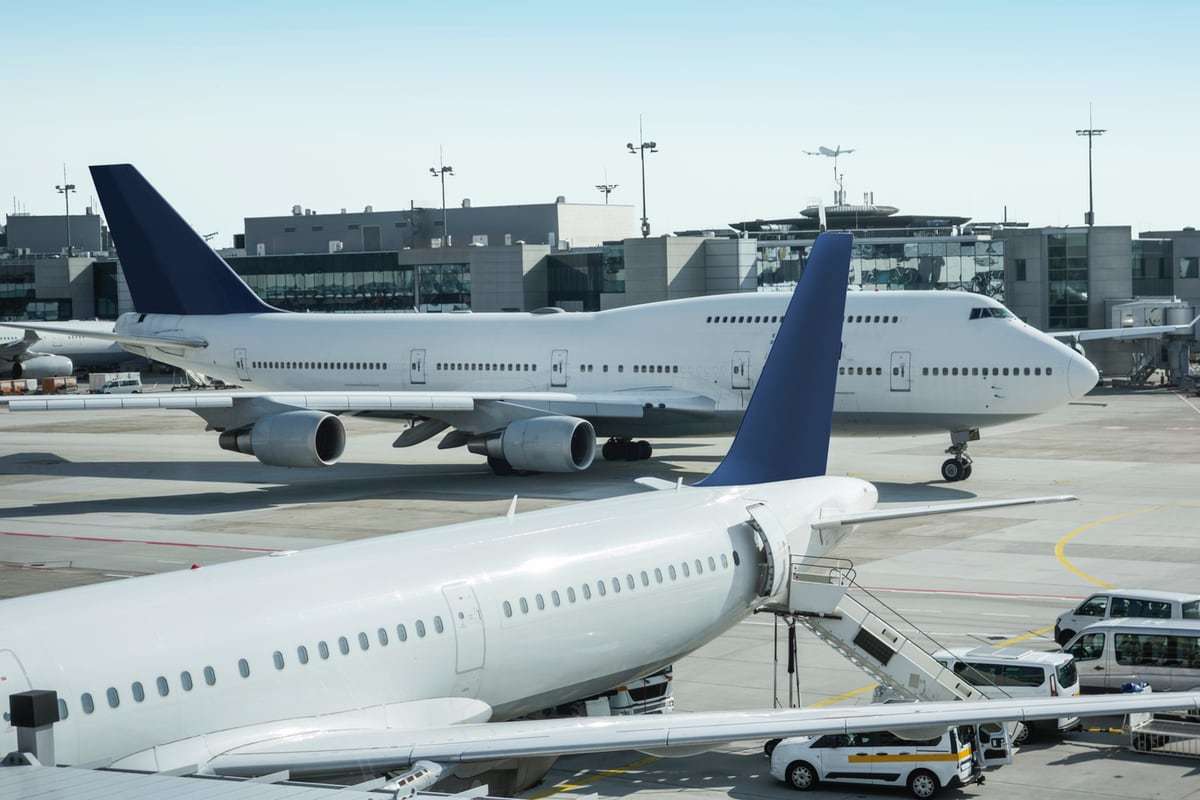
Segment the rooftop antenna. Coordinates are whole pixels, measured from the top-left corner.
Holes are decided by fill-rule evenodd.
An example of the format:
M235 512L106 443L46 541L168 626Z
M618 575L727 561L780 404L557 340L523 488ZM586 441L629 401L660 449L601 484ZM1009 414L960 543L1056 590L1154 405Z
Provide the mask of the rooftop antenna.
M835 148L830 148L823 146L819 146L816 151L802 151L806 154L811 156L826 157L833 159L833 173L835 192L835 196L834 205L844 204L844 196L842 188L842 177L838 170L838 158L842 155L846 155L855 152L854 148L846 149L842 149L839 143Z
M76 191L76 186L67 182L65 162L63 165L63 185L56 185L56 190L64 196L65 206L65 211L67 246L67 256L70 257L73 253L70 230L69 195Z
M1089 102L1089 127L1085 129L1076 129L1076 136L1086 136L1088 140L1088 182L1089 208L1085 216L1085 224L1090 227L1094 225L1094 208L1093 185L1092 157L1093 139L1104 134L1107 130L1094 128L1092 120L1092 104Z
M619 186L616 184L608 184L607 168L604 169L604 183L595 186L595 188L604 194L605 205L609 204L609 195Z

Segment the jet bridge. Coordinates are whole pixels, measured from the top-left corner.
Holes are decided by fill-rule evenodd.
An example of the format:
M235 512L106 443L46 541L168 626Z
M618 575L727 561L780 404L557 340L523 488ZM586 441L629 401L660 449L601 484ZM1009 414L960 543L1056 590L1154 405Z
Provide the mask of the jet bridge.
M856 573L851 560L831 557L792 556L785 602L763 607L789 626L789 699L798 703L799 689L795 676L795 625L802 626L885 687L893 698L911 701L972 701L986 699L983 693L933 657L932 652L947 649L867 589L856 583ZM982 725L980 739L984 767L1011 763L1011 733L1002 725Z

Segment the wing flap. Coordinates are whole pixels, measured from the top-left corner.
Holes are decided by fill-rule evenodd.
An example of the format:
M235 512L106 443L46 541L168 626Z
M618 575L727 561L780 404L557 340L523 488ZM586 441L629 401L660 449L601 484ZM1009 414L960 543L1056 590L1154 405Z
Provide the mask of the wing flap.
M223 774L249 775L288 769L296 774L347 769L382 770L408 765L414 761L457 762L623 750L659 750L716 746L731 742L803 735L816 735L1056 718L1200 709L1200 692L990 700L963 702L876 704L847 708L679 713L660 715L584 718L468 724L420 730L368 729L307 733L239 747L213 757L206 769Z
M69 327L22 322L20 323L0 323L9 327L23 328L29 331L54 333L102 340L145 347L167 347L201 349L207 347L208 343L205 339L196 337L163 335L147 336L126 335L110 331L89 330L85 331Z
M1077 497L1070 495L1060 495L988 501L971 501L906 507L855 513L823 513L818 521L811 526L815 529L826 529L875 522L926 516L1027 505L1056 503L1075 501Z

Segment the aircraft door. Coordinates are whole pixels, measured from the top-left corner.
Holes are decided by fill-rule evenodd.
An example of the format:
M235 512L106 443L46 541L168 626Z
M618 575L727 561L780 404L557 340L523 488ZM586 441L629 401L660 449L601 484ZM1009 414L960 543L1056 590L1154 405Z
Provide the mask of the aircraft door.
M448 605L456 639L456 670L455 693L461 696L474 696L478 689L485 658L485 632L482 613L472 586L467 581L445 585L442 590Z
M410 356L410 384L425 384L426 352L424 349L412 349Z
M552 351L551 368L551 386L560 387L565 387L567 384L567 355L568 351L564 349L557 349Z
M892 392L907 392L911 390L911 377L910 373L911 359L911 352L891 352L891 382L890 387Z
M750 365L750 353L747 351L735 351L732 360L732 372L731 376L733 389L750 389L750 377L749 373Z
M0 650L0 692L5 696L18 692L27 691L33 688L22 666L12 650Z
M242 381L250 380L247 357L247 350L244 348L236 348L234 351L235 365L238 376Z

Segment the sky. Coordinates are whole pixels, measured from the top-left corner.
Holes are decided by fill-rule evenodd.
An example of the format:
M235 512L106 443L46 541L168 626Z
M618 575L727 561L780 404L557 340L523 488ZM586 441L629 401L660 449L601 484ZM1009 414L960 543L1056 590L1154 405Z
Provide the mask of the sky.
M85 167L97 163L132 162L196 229L227 247L247 216L286 215L295 203L319 211L440 205L439 183L428 173L442 149L456 176L448 179L447 203L483 205L553 201L603 202L597 183L618 183L611 202L640 205L638 161L624 147L638 138L638 118L660 150L647 160L648 215L654 232L720 226L736 220L792 216L812 202L833 200L832 164L803 153L822 145L857 149L839 162L851 202L872 191L876 200L911 213L954 214L992 221L1004 215L1038 225L1079 224L1087 202L1087 147L1074 130L1088 127L1089 101L1102 136L1095 143L1096 223L1127 224L1138 230L1200 225L1200 166L1194 152L1200 137L1200 2L981 3L639 2L266 2L146 3L45 1L8 8L0 35L0 209L60 214L63 163L82 207L95 193Z

